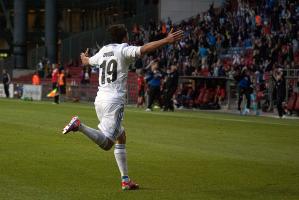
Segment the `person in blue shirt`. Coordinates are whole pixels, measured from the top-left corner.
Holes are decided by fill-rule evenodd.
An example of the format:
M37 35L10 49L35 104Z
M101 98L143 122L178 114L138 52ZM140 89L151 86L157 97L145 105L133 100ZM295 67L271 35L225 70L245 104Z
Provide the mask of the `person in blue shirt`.
M210 46L214 46L216 43L216 39L214 35L210 32L207 34L207 39Z
M245 111L244 109L244 113L249 113L250 108L251 104L250 94L252 93L252 89L251 86L252 84L251 79L249 73L249 72L245 66L242 70L241 74L237 79L239 92L238 109L240 112L241 110L241 105L243 98L244 94L245 96L247 101Z
M158 62L154 62L151 66L151 67L150 71L146 74L145 79L148 85L148 103L146 111L152 111L152 106L155 100L157 100L161 108L161 95L160 86L163 78L163 74L159 71L158 66Z
M206 58L208 56L208 52L207 48L206 48L203 46L202 45L199 49L199 56L202 58Z

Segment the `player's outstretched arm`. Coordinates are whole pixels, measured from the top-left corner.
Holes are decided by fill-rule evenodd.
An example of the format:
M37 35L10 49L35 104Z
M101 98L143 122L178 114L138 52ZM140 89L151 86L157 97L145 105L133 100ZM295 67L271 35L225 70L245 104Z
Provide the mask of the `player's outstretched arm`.
M141 56L142 56L155 50L168 44L171 44L182 39L183 37L183 31L181 30L174 32L171 31L166 38L156 41L151 42L146 44L142 46L140 50Z

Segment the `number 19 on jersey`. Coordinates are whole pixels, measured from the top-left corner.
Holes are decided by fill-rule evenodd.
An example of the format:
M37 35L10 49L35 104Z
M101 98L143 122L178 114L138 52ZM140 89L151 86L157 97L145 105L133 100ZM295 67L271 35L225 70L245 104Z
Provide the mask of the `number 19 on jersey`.
M114 82L117 78L117 61L114 59L111 59L107 60L103 60L102 64L100 66L101 84L101 85L105 85L106 83L110 84L108 83Z

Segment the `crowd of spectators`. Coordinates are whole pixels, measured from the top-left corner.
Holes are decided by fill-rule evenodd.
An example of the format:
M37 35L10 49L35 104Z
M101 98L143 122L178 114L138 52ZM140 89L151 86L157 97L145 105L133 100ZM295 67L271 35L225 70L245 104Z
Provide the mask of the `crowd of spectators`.
M241 66L246 66L254 71L259 70L269 71L277 66L285 68L295 67L294 59L298 56L299 42L299 2L290 0L266 0L262 1L257 1L250 5L240 1L235 9L229 9L225 7L216 10L212 4L207 12L177 24L173 24L169 18L166 22L155 23L151 22L144 27L137 25L133 27L132 34L132 44L141 45L147 42L163 38L172 28L184 30L185 34L184 39L180 43L166 47L136 62L135 67L138 68L145 66L153 59L159 59L159 67L165 70L173 64L177 64L180 75L187 75L198 74L212 76L227 76L231 70L235 70ZM224 66L221 57L224 51L233 47L239 47L243 49L251 49L252 59L245 59L240 53L233 55L233 59L229 66Z
M176 44L168 46L136 61L135 68L138 69L148 65L152 60L157 60L159 65L160 70L166 72L170 66L176 65L180 76L228 77L231 78L240 77L245 68L254 85L252 89L261 88L265 88L265 82L275 69L290 69L298 68L299 60L299 2L294 0L278 0L246 1L246 3L240 0L235 6L229 5L215 10L213 3L207 12L174 25L170 18L165 22L156 23L152 22L144 26L135 25L132 31L132 44L139 45L165 37L169 31L180 29L184 30L185 35L183 40ZM179 87L179 93L186 89L187 99L191 98L194 103L200 92L195 91L203 88L192 88L188 86L187 88ZM219 89L219 86L214 86L214 94Z

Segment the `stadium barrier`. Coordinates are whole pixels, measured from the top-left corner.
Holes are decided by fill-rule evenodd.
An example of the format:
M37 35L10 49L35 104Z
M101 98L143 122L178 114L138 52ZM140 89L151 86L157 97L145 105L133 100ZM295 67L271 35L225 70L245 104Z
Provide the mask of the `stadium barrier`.
M10 92L11 98L21 99L28 100L51 100L47 95L53 90L51 82L47 82L37 86L35 85L22 83L18 82L13 82L15 83L10 85ZM66 89L66 94L61 96L61 101L66 101L79 102L77 101L93 102L97 94L98 88L97 84L78 84L77 82L69 80ZM137 75L133 72L129 72L128 76L127 89L127 104L137 104ZM3 84L0 84L0 97L5 97L5 94Z
M39 100L43 99L42 98L42 86L40 85L36 85L26 84L24 85L23 86L22 99Z
M14 96L14 85L12 84L9 85L9 90L10 98L13 98ZM4 89L4 85L2 84L0 84L0 97L4 98L5 97L6 97Z
M237 110L238 92L235 80L225 77L208 77L200 76L196 77L192 76L180 76L180 83L186 83L192 86L195 90L197 90L207 84L210 87L214 87L218 85L225 89L225 97L220 106L224 109L233 110ZM66 89L66 95L61 95L61 100L64 101L76 102L80 101L89 102L93 102L97 94L97 84L90 84L86 85L78 84L69 80ZM11 90L11 96L13 93L15 98L19 98L37 100L50 100L47 95L52 89L52 84L48 82L42 85L40 90L34 89L27 85L19 84L15 83ZM267 106L267 109L264 111L272 111L275 107L275 103L272 97L273 89L273 85L271 77L271 74L265 74L265 81L266 89L264 92L261 104ZM127 103L132 105L137 103L137 74L134 72L129 72L127 86ZM297 75L299 70L295 70L291 71L286 71L285 73L287 82L286 87L288 87L291 81L293 88L293 92L299 93L299 80ZM5 98L5 96L2 84L2 88L0 85L0 96ZM288 94L287 97L291 94ZM288 102L288 99L285 100Z

